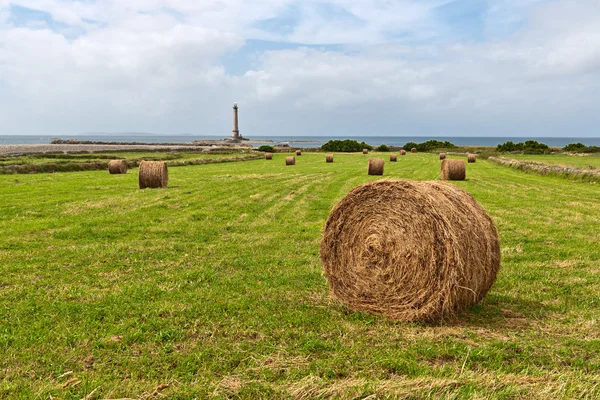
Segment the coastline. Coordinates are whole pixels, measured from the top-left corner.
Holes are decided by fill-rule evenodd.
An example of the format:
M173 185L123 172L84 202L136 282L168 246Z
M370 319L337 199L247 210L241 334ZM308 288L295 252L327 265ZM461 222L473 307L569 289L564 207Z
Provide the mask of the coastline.
M45 153L90 153L110 151L180 151L184 150L196 152L202 152L209 153L213 151L228 150L237 150L248 149L252 146L244 145L228 145L224 144L219 146L215 145L206 146L187 144L138 144L134 145L124 144L18 144L16 145L0 145L0 155L36 154Z

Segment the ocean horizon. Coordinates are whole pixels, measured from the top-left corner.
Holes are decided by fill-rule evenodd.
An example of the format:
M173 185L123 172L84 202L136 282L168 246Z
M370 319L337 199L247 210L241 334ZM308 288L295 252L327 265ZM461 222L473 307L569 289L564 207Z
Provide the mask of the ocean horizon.
M570 143L580 142L589 146L600 146L600 137L530 137L524 136L510 137L458 136L308 136L275 136L257 135L248 137L253 141L271 142L275 144L287 144L299 147L319 147L330 140L339 140L350 139L376 146L383 144L390 146L402 146L408 142L421 142L429 140L447 141L460 146L494 146L510 141L517 143L529 140L535 140L553 147L563 147ZM177 143L189 143L196 140L216 140L225 138L225 136L205 136L189 134L177 134L173 135L142 133L104 134L55 135L0 135L0 145L41 144L49 144L51 140L59 137L64 140L72 139L111 142ZM261 143L255 143L258 147Z

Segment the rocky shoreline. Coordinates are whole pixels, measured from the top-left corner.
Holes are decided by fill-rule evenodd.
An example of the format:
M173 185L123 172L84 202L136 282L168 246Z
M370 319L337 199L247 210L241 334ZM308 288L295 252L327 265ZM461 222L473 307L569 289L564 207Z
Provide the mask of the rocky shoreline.
M47 153L92 153L110 151L183 151L204 152L208 153L216 151L247 150L253 147L251 145L229 144L213 144L209 145L203 144L155 144L143 143L135 144L113 143L93 144L71 143L69 144L36 144L14 145L0 145L0 155L36 154Z

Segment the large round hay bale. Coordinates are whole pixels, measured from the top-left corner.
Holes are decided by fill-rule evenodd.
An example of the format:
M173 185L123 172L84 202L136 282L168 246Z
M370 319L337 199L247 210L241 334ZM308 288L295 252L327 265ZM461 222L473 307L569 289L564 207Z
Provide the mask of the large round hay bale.
M273 158L273 154L268 152L266 153L265 154L265 159L268 160L272 160Z
M368 154L369 152L369 150L365 148L365 149L362 150L363 154Z
M468 154L468 163L475 163L476 161L476 155L474 154Z
M383 159L375 158L371 158L369 159L368 170L368 175L383 175L384 173L384 161Z
M333 154L327 154L326 157L326 162L328 163L332 163L334 162L334 158Z
M168 168L166 162L158 161L140 161L138 180L140 189L149 188L166 188L168 185Z
M301 156L302 154L301 150L296 150L295 154L297 155L295 156Z
M411 151L411 153L417 153L417 149L416 148L412 148Z
M447 159L446 158L446 153L440 153L439 158L441 160Z
M109 174L126 174L128 169L127 162L124 160L110 160L108 163Z
M295 165L295 157L291 156L290 157L286 157L286 165Z
M500 265L500 253L498 235L492 220L482 207L467 192L444 182L383 180L365 184L355 188L331 211L325 227L320 248L320 257L332 296L354 310L383 314L392 319L407 321L437 321L455 316L458 312L482 300L495 281Z
M390 154L390 162L397 162L397 155L395 154Z
M444 159L442 163L441 168L441 180L465 180L466 176L466 166L463 160Z
M406 151L405 150L401 150L400 153L401 156L405 156L406 155Z

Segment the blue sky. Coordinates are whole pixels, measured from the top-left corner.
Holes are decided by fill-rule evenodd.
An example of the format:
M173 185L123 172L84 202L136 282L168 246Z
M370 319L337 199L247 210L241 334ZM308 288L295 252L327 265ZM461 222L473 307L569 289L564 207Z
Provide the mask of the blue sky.
M600 5L594 0L402 0L342 1L284 0L241 2L237 0L132 0L128 1L0 0L0 134L42 133L67 135L87 131L150 131L163 134L186 132L210 135L228 134L231 102L238 101L243 114L241 131L248 135L302 134L533 136L569 136L575 126L578 135L597 136L600 75Z

